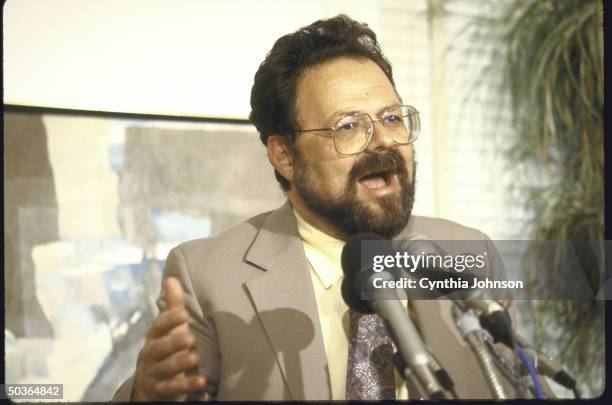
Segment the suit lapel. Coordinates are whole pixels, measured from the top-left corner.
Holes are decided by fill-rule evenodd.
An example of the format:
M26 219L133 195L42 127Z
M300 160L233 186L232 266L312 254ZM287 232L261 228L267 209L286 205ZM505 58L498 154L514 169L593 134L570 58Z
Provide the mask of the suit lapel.
M291 206L288 202L267 218L246 255L245 260L265 270L260 276L249 280L246 284L263 327L275 352L277 362L288 386L292 399L311 400L320 400L331 399L327 366L315 296L302 242L299 236Z

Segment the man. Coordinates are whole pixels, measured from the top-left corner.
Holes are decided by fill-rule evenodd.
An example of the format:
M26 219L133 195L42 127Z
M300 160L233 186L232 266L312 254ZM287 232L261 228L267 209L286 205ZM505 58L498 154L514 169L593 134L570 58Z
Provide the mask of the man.
M347 238L360 232L375 232L389 238L401 238L417 232L435 239L473 239L487 241L485 234L447 221L412 216L416 167L413 144L419 132L418 111L404 104L394 88L391 66L381 52L374 33L368 27L344 16L318 21L277 41L256 74L251 96L251 119L261 136L277 178L288 197L287 203L275 211L262 214L207 239L187 242L172 250L166 262L164 285L160 299L161 312L150 327L133 377L120 388L114 399L135 400L214 398L222 400L345 399L395 399L419 397L394 374L389 358L375 366L371 358L358 358L354 341L365 321L371 323L388 355L391 345L375 316L361 320L342 302L340 254ZM414 301L411 308L422 336L452 376L461 398L484 398L490 395L476 359L453 327L448 304L434 301Z

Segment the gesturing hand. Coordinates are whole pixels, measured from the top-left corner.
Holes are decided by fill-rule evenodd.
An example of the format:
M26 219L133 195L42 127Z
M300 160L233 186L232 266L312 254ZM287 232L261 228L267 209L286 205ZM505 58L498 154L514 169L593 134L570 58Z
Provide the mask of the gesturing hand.
M154 320L147 333L145 343L139 354L138 358L134 384L134 401L169 400L179 400L187 394L202 388L205 383L205 377L199 373L188 375L185 372L198 364L198 356L194 345L196 340L189 329L188 320L188 315L184 302L184 295L180 282L175 278L169 277L164 280L164 299L166 307Z

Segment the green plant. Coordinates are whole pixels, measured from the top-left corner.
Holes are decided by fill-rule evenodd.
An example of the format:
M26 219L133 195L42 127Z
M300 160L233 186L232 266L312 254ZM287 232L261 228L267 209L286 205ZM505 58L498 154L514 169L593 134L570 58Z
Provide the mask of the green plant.
M520 173L513 187L523 192L525 209L532 214L531 235L534 240L604 240L603 135L603 108L604 96L602 3L595 0L512 0L500 18L493 21L494 36L499 39L500 52L505 55L503 62L504 87L509 90L516 133L508 152L510 167ZM600 300L574 300L544 299L531 301L536 327L536 344L541 346L545 342L555 342L561 361L577 375L583 389L594 395L603 391L604 355L604 302ZM530 254L529 278L539 280L532 288L533 297L547 298L547 292L555 291L555 297L570 296L573 287L568 280L568 273L559 270L559 263L563 263L569 253L559 243L553 258ZM596 286L601 284L598 272L590 275ZM603 258L602 243L596 257Z

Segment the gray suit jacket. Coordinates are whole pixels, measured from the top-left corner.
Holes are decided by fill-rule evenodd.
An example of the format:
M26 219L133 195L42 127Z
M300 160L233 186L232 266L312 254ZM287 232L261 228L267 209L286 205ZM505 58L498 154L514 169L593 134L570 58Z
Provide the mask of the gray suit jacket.
M191 315L190 328L196 339L202 373L207 376L206 395L200 394L198 398L211 397L221 400L327 400L331 398L328 371L316 301L304 251L290 204L287 202L277 210L261 214L211 237L187 242L173 249L168 256L163 277L174 276L180 280L185 291L187 309ZM413 300L412 305L416 316L416 323L424 339L453 379L460 398L491 398L490 392L476 358L458 333L451 318L450 301ZM413 216L399 238L416 233L440 240L481 240L485 245L489 240L482 232L444 220ZM113 400L130 401L133 376L121 386Z

